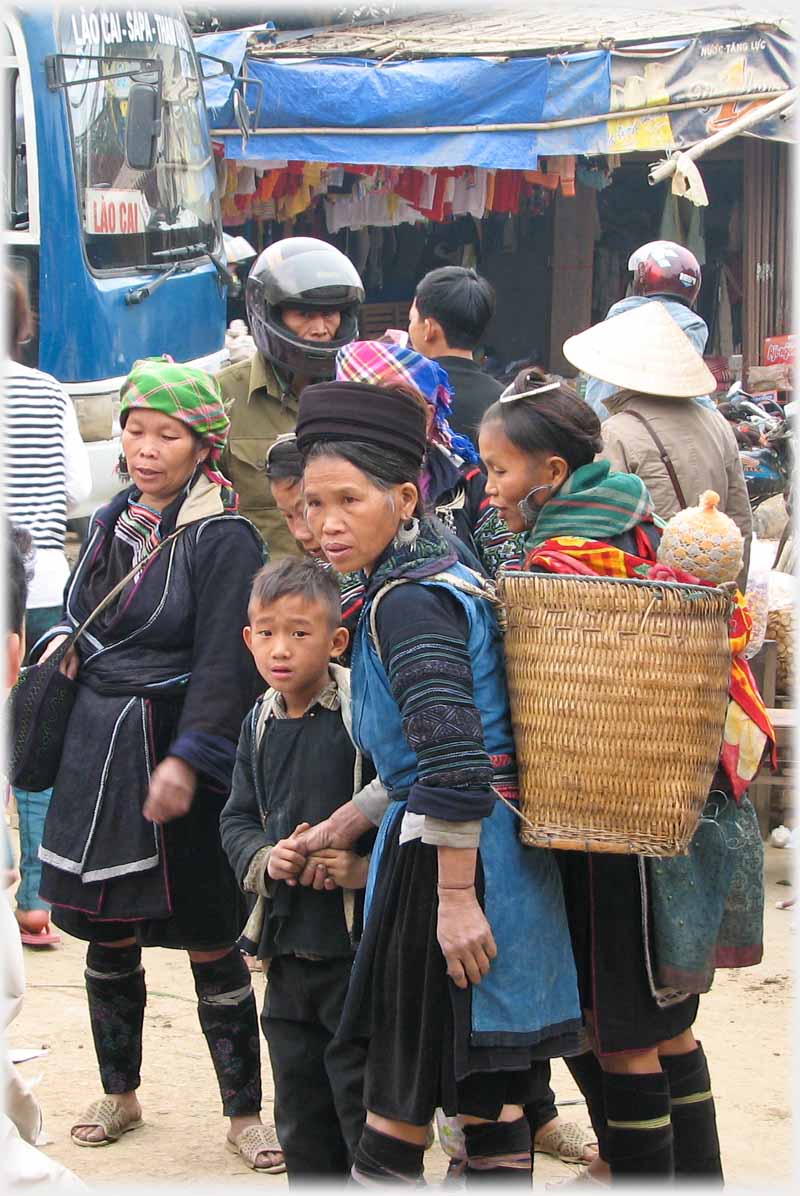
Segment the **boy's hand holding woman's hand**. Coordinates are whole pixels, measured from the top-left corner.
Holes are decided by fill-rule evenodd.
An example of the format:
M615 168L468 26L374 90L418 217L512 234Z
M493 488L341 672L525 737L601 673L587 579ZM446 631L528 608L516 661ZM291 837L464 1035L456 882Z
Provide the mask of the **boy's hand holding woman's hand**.
M365 887L369 861L348 848L361 831L360 826L345 819L339 826L335 815L312 828L308 823L300 823L291 835L275 844L270 853L267 865L267 873L271 879L284 881L293 888L299 883L305 887L311 887L318 891L332 890L338 887L356 889Z
M267 864L267 873L271 879L284 881L292 887L296 886L298 877L306 865L306 854L298 837L305 831L310 830L310 823L301 823L295 829L291 835L275 844L270 852Z

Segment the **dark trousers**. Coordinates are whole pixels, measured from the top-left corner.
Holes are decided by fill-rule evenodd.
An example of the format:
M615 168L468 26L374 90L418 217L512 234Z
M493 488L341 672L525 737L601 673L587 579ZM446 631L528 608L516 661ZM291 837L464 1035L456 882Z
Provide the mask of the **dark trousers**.
M284 1154L289 1180L319 1176L347 1176L364 1126L363 1079L366 1052L354 1042L341 1042L335 1037L349 981L352 961L348 958L315 962L292 956L278 956L270 964L261 1023L268 1046L275 1091L274 1109L276 1130Z
M549 1060L543 1060L532 1063L532 1069L538 1077L539 1090L535 1099L524 1106L524 1113L529 1125L532 1139L540 1129L558 1116L555 1100L555 1095L550 1085L551 1073L551 1066Z

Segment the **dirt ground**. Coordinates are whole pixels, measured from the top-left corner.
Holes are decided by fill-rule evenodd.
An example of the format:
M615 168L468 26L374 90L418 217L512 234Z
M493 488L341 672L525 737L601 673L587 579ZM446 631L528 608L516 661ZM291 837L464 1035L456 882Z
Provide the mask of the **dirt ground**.
M67 937L59 948L26 950L28 989L22 1012L10 1028L9 1047L46 1047L47 1055L20 1065L26 1078L41 1077L36 1089L44 1111L49 1155L71 1168L93 1188L109 1185L116 1191L190 1182L193 1190L253 1191L261 1186L285 1186L287 1178L254 1174L224 1149L224 1128L211 1064L197 1023L193 985L187 959L182 953L153 949L145 955L148 991L141 1096L146 1124L143 1129L101 1149L79 1149L69 1141L69 1127L90 1101L100 1095L83 986L84 945ZM697 1029L710 1061L728 1187L772 1192L793 1180L792 1055L794 952L798 913L776 909L776 902L797 891L785 885L793 876L793 851L766 847L766 914L764 962L754 969L718 972L712 992L702 1000ZM562 1061L553 1065L554 1086L563 1116L588 1126L586 1109ZM581 1169L537 1153L533 1186L541 1190L552 1181L577 1176ZM447 1161L438 1143L426 1154L426 1179L435 1183L443 1176ZM261 1043L266 1117L271 1113L272 1088L266 1048ZM262 975L255 974L255 990L260 1009L265 983Z

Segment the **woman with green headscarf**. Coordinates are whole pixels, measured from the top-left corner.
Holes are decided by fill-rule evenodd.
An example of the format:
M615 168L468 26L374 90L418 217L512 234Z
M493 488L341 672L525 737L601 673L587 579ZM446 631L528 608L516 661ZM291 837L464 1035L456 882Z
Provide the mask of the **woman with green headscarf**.
M121 390L122 471L133 483L95 513L80 557L66 587L63 617L47 642L48 653L127 578L123 587L71 650L63 667L78 685L40 850L43 867L41 892L53 907L53 921L64 931L87 942L86 982L92 1030L104 1093L72 1126L72 1141L79 1146L103 1146L143 1123L137 1096L146 992L141 947L157 946L187 950L198 996L199 1017L217 1075L224 1113L231 1121L227 1144L256 1170L283 1170L275 1133L262 1125L258 1025L249 974L235 943L244 920L241 893L220 844L218 818L228 794L241 721L261 688L242 636L251 579L262 563L263 547L255 528L236 512L236 497L217 468L228 425L216 381L200 370L160 357L136 362Z

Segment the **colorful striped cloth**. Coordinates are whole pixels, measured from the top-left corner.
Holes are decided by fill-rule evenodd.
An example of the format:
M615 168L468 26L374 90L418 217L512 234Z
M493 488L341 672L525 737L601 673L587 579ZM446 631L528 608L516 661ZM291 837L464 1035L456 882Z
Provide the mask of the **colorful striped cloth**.
M561 537L567 536L596 541L614 538L649 520L663 527L655 514L647 487L639 477L628 473L612 471L608 461L595 461L574 471L555 494L541 507L536 522L527 535L525 547L529 551L554 536Z
M211 451L201 467L211 480L222 487L231 487L219 470L218 466L229 428L229 420L224 409L221 393L216 379L204 371L188 365L177 363L168 355L137 360L121 388L120 424L123 428L130 410L143 408L156 411L176 419L188 426Z
M162 512L156 511L142 503L137 501L131 496L128 500L128 506L121 512L114 529L114 535L131 548L132 555L130 568L134 568L148 556L161 540L160 528ZM140 580L138 574L133 581Z
M472 464L479 460L478 452L470 439L454 432L449 423L449 415L452 407L453 393L447 373L438 363L412 349L391 342L374 340L370 341L353 341L339 350L336 360L336 380L361 383L390 388L405 388L419 396L434 408L434 422L428 437L431 442L458 456L465 462Z

